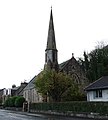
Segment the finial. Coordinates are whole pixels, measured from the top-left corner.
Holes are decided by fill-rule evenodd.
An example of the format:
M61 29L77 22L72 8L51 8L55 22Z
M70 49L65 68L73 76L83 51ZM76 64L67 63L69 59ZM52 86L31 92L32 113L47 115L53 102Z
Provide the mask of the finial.
M74 53L72 53L72 57L74 57Z
M51 11L52 9L52 4L51 6Z

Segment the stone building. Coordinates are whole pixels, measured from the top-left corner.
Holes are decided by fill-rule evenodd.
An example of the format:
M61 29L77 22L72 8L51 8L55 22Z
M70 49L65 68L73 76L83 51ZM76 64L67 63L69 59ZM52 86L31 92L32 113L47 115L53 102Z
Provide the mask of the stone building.
M78 62L74 57L73 52L72 54L72 58L60 64L59 65L59 71L64 72L72 76L73 80L78 84L76 85L80 85L78 86L83 88L80 89L83 91L83 89L88 83L88 79L87 79L85 74L81 66Z
M16 85L12 85L12 88L5 89L7 88L0 89L0 103L4 104L4 103L9 97L18 96L23 96L23 91L25 87L26 87L28 83L24 82L20 84L21 85L16 87Z
M0 105L4 103L7 92L6 94L6 88L2 88L4 89L0 89Z
M74 57L74 55L72 52L72 58L60 64L58 64L58 51L56 47L55 33L54 28L53 18L52 9L51 10L50 19L49 26L48 35L47 42L47 46L45 52L45 66L47 66L47 68L54 69L61 72L64 72L72 76L72 77L79 86L85 87L85 84L86 86L88 80L87 79L84 73L84 72L78 62Z
M50 19L49 23L49 27L47 40L47 44L45 52L45 68L50 69L48 68L58 70L58 51L56 47L55 34L53 20L52 8L51 10Z
M60 64L58 64L58 51L56 47L55 33L54 28L53 17L52 10L51 8L50 19L49 24L48 35L47 40L47 44L45 52L45 62L44 69L53 69L57 71L64 72L71 75L79 86L82 86L81 90L83 91L83 86L84 88L87 82L87 77L86 79L85 75L78 62L74 57L73 53L72 56L72 58ZM40 96L36 90L34 85L33 83L36 79L36 75L28 84L25 88L23 94L26 100L32 102L42 102L42 96Z
M35 88L35 85L34 85L36 78L36 77L35 75L32 79L24 89L23 92L23 97L24 97L26 101L34 103L38 102L42 102L42 97L37 91Z

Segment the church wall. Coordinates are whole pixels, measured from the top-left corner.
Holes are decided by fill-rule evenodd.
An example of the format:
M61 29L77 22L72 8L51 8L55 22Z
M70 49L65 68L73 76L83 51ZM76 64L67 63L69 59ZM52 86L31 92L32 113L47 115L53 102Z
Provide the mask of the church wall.
M83 89L87 84L87 80L88 81L85 75L85 74L81 68L79 64L73 56L68 62L66 65L65 64L62 70L62 72L66 72L68 74L72 76L73 80L75 80L75 82L79 85L80 89L82 86L82 91Z
M29 89L24 91L23 93L23 97L24 97L26 101L33 103L42 102L43 99L41 95L37 92L35 88L31 89Z

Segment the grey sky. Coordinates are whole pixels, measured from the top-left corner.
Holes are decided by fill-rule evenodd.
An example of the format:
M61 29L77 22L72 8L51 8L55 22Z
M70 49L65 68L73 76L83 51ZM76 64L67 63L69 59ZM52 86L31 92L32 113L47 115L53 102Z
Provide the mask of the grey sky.
M29 81L33 77L40 72L44 65L45 61L45 51L46 47L48 30L50 14L50 9L52 4L55 32L56 40L58 52L58 59L59 63L71 58L73 52L76 58L81 57L84 50L88 51L92 50L96 46L98 41L103 41L107 43L108 39L108 0L51 0L53 1L47 0L1 0L0 3L0 74L0 88L9 87L13 84L19 85L25 80Z

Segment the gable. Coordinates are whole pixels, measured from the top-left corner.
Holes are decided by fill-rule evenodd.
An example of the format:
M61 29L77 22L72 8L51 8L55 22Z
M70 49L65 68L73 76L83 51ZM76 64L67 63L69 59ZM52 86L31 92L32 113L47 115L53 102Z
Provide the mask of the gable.
M63 71L67 73L67 74L70 73L75 73L76 71L77 75L79 72L79 74L83 73L83 71L81 67L77 61L73 56L71 59L67 61L60 64L60 71L62 71L63 73Z
M87 79L85 74L83 70L77 60L73 57L71 59L67 60L67 61L60 64L59 67L61 72L64 72L72 76L72 78L77 82L75 83L82 84L85 86L88 82L88 79Z

